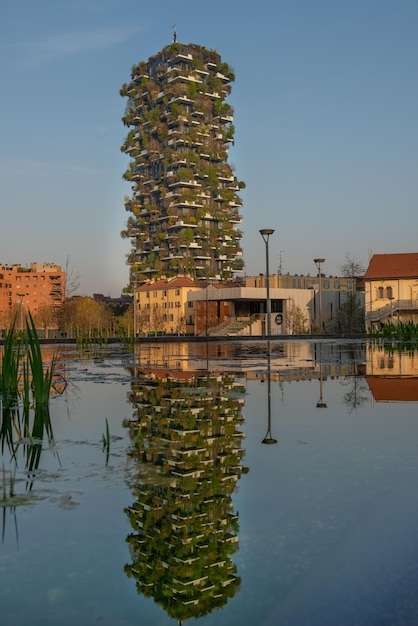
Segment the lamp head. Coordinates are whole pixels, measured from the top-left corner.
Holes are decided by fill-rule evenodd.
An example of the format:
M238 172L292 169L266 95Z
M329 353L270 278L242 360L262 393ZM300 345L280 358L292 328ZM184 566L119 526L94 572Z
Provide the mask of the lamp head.
M262 229L259 231L264 241L267 243L268 240L270 235L271 235L276 231L273 229Z

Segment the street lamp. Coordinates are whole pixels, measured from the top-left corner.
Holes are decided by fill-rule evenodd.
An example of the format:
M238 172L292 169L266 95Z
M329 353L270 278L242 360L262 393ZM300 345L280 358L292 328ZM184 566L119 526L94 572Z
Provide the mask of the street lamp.
M320 334L322 334L322 283L321 268L321 264L325 262L325 258L316 258L315 257L314 262L316 265L318 270L319 290L319 320Z
M20 297L20 328L23 333L23 299L25 295L24 293L20 293L16 294Z
M393 302L394 298L393 296L389 296L390 306L390 312L391 324L393 324Z
M271 304L270 299L269 276L269 249L268 245L269 241L269 237L275 232L274 229L262 229L259 231L265 243L266 247L266 305L267 325L266 323L267 331L267 336L270 337L271 333Z

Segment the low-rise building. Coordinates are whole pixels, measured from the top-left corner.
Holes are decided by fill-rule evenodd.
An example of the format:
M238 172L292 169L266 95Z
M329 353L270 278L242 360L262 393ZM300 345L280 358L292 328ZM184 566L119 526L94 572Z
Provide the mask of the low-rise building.
M171 279L164 279L142 285L135 290L134 305L134 316L135 334L165 333L170 334L194 334L194 316L193 303L188 300L188 293L202 290L202 284L187 277L176 277Z
M366 327L390 321L400 321L418 323L418 253L399 253L395 254L373 254L364 277L365 289L365 313Z
M340 309L348 297L356 292L356 279L343 277L276 275L269 276L269 292L271 316L271 335L282 335L324 332L329 333L341 331ZM195 317L195 334L216 334L265 336L267 328L267 294L266 275L246 277L241 283L220 283L208 284L204 289L190 293L188 297L194 303ZM363 315L363 293L359 293L358 304Z

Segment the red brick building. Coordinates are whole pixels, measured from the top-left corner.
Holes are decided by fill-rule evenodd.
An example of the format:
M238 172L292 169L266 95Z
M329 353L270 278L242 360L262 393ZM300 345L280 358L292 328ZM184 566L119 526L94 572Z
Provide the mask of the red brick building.
M66 275L60 266L48 263L41 265L32 262L30 267L26 268L20 265L0 265L0 328L5 329L10 325L11 319L16 316L18 327L20 327L26 313L30 311L34 319L47 309L54 314L62 305L65 299L65 285ZM47 324L51 329L54 325Z

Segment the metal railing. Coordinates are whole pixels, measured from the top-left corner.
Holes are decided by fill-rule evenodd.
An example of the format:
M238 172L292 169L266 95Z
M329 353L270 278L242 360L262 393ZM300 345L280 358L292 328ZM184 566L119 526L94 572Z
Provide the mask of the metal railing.
M366 322L377 322L387 317L391 317L395 312L398 313L409 311L413 311L418 312L418 299L410 300L393 300L392 302L372 311L370 310L366 311Z

